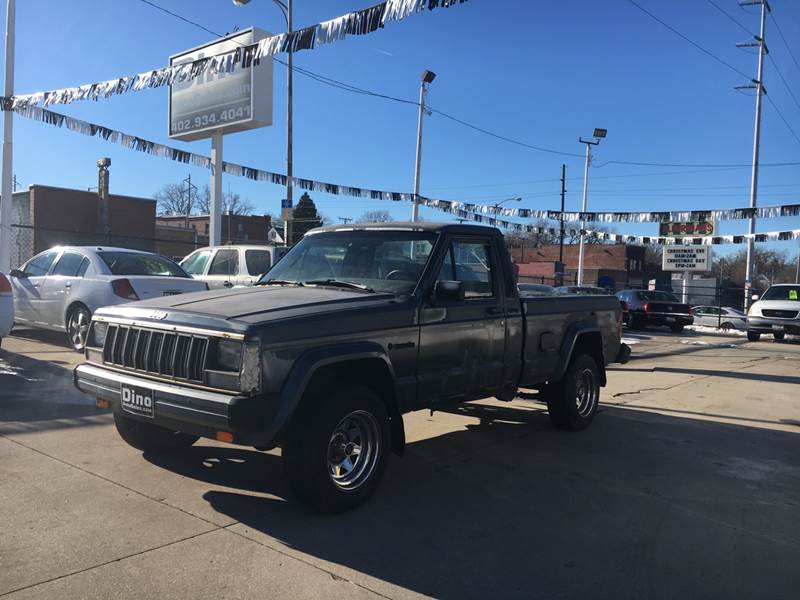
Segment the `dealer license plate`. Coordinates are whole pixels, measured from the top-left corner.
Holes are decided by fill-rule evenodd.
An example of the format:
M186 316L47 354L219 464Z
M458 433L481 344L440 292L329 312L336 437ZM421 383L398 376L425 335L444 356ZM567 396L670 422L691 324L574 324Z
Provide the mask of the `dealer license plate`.
M778 325L772 325L771 327L773 331L782 332L784 331L784 325L780 324Z
M150 418L154 418L154 394L152 390L135 386L121 385L121 409L132 414Z
M674 322L676 321L676 317L668 316L666 317L665 318L666 322Z

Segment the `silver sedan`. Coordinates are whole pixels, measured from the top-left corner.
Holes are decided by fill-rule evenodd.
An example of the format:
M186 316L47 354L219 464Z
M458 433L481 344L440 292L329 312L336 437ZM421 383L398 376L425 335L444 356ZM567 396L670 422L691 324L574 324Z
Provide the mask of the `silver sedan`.
M63 246L52 248L37 255L20 267L9 272L14 299L14 323L66 332L70 344L75 350L83 351L92 315L99 307L169 295L208 290L207 284L192 278L176 263L160 255L124 248Z
M725 331L730 330L746 330L746 314L734 308L730 307L697 306L693 308L694 324L704 326L718 328Z

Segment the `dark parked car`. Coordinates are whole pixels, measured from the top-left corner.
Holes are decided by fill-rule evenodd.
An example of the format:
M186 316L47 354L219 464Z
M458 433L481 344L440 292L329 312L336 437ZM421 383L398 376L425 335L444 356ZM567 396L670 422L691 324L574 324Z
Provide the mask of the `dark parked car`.
M561 294L588 295L613 295L613 292L604 288L589 286L559 286L555 289Z
M626 324L633 329L638 329L650 326L666 326L676 333L682 331L684 326L693 324L693 316L691 307L687 304L682 303L678 298L669 292L657 290L623 290L616 294L620 301L625 303L626 308Z
M265 449L280 445L290 485L301 499L323 511L338 511L357 506L374 490L383 472L389 450L403 453L405 437L402 413L493 396L504 401L515 398L519 387L537 389L557 427L575 431L589 426L596 412L608 362L627 359L627 347L621 344L621 304L613 297L582 296L520 298L506 245L499 230L480 226L424 223L391 223L339 226L312 230L253 287L165 299L96 311L84 363L75 369L76 386L113 410L116 426L124 441L150 454L190 446L199 436Z

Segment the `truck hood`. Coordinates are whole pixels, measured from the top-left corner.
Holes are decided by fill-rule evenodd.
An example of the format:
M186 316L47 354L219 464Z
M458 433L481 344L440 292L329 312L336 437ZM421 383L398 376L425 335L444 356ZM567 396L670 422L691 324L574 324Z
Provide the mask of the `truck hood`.
M398 298L393 294L369 293L335 288L282 286L274 285L184 294L164 297L101 309L97 314L103 316L199 324L198 320L204 321L227 322L231 324L246 325L259 324L279 319L302 317L324 312L341 311L388 303Z

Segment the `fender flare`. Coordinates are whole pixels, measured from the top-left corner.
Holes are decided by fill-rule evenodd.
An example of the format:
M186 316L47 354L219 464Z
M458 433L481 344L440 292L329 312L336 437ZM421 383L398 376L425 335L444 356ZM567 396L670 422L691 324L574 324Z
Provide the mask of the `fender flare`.
M600 329L595 322L588 320L582 320L571 324L565 333L560 352L560 359L559 364L553 376L553 381L560 381L565 374L572 357L580 336L587 334L599 334L601 337L601 344L600 353L603 357L604 351L602 344L602 334ZM598 366L600 370L601 385L605 385L606 381L605 373L605 363ZM606 362L604 356L602 361Z
M391 381L394 397L387 405L392 433L392 445L395 452L402 454L405 443L405 436L402 417L399 412L396 401L395 372L392 364L382 346L373 342L354 342L320 347L306 351L296 360L277 398L279 409L264 433L268 439L278 439L284 433L315 374L322 368L336 364L365 359L379 359L386 365Z

